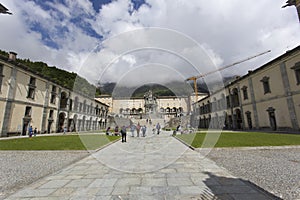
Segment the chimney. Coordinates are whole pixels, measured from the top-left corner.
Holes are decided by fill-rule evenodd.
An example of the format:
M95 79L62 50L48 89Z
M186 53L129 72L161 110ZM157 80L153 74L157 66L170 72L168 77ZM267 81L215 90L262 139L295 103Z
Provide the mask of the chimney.
M7 58L11 61L16 61L16 59L17 53L11 51L10 53L9 51L9 58Z

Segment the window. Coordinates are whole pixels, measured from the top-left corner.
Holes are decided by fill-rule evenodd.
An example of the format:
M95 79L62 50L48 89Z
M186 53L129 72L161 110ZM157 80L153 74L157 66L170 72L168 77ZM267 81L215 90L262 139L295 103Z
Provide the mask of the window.
M83 111L82 110L82 103L79 103L79 112Z
M227 108L230 108L231 106L230 96L226 96Z
M72 110L73 108L73 100L71 99L69 99L69 110Z
M263 83L264 94L271 93L269 82L269 77L265 77L267 76L263 77L264 78L260 81Z
M56 96L56 86L53 85L52 88L51 94L50 103L55 104Z
M52 110L50 110L49 115L49 119L53 119L53 115L54 111Z
M30 77L30 80L28 86L29 90L28 88L28 93L27 98L29 98L34 99L35 93L36 84L35 86L36 82L36 78L32 77Z
M232 96L231 94L232 102L232 106L234 107L238 107L240 104L239 99L239 95L237 87L236 89L235 87L232 91Z
M4 65L0 64L0 90L1 92L1 88L4 75L3 74L3 66Z
M244 86L242 88L244 100L247 100L248 98L248 93L247 88L248 87Z
M296 81L298 86L300 83L300 62L299 62L295 64L296 65L291 68L292 69L295 71Z
M31 109L33 109L29 106L26 106L25 113L25 117L31 117Z

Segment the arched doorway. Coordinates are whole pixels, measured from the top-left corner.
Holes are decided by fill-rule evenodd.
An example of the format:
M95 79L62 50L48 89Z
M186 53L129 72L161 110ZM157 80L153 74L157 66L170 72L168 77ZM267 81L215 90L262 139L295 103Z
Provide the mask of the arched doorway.
M59 120L58 125L59 123L58 132L62 132L64 127L65 118L66 114L63 112L62 111L59 115Z
M235 120L235 128L238 129L242 129L242 117L240 109L236 109L235 112L235 116L234 114Z
M275 113L275 109L273 107L269 107L267 110L267 111L269 115L270 127L273 131L277 130L277 125Z

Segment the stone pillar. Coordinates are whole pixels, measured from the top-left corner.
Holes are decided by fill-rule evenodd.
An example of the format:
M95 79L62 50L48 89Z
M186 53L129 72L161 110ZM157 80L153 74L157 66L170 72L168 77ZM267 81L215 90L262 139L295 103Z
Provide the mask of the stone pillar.
M259 123L257 109L255 97L253 85L252 78L250 77L248 78L249 88L251 98L251 102L253 109L253 113L255 125L256 129L259 129Z
M292 97L293 97L291 92L290 85L286 69L286 65L285 62L283 62L280 64L280 68L282 79L285 92L286 99L287 101L288 109L292 126L293 130L299 131L299 125L297 119L295 107L295 105Z
M11 73L9 84L7 99L5 108L4 113L3 124L2 126L1 137L6 137L8 132L8 129L10 125L11 121L12 105L14 101L16 85L17 70L16 67L13 67Z
M47 132L46 131L47 119L49 100L49 89L50 83L48 82L46 82L46 93L44 101L43 111L42 122L41 131L40 129L41 133Z

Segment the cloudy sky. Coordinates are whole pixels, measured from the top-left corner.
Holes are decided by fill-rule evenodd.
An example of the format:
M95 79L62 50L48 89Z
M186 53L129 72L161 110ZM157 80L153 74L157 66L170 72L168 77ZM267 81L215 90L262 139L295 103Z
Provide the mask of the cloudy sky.
M248 0L212 0L208 1L200 0L59 0L0 0L14 15L0 15L1 34L0 41L0 49L17 52L19 58L28 58L34 61L42 61L61 68L81 74L91 82L98 82L115 81L127 84L162 83L168 80L182 80L194 75L207 72L268 50L272 52L236 66L222 72L224 75L237 74L241 75L252 69L256 68L300 44L300 26L295 7L281 8L286 0L262 0L258 1Z

